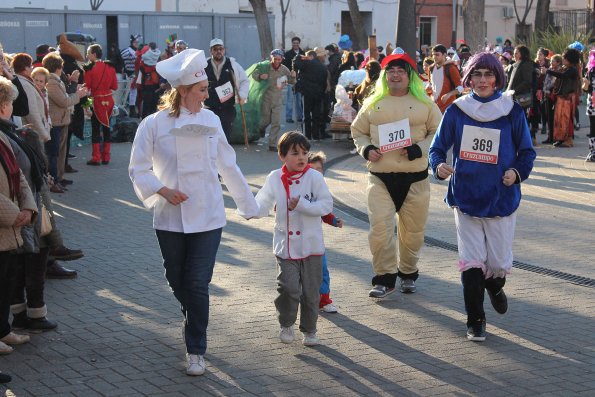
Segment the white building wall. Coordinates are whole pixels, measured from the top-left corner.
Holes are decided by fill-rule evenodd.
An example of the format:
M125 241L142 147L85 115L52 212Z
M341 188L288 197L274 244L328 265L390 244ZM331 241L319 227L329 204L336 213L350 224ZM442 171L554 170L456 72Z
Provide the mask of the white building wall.
M486 40L493 44L498 36L514 39L517 20L513 10L513 17L504 17L504 8L514 8L513 0L485 0L485 21L487 21L487 33ZM550 5L550 11L586 9L589 2L588 0L551 0ZM458 22L457 39L464 39L464 23L463 18L459 15ZM529 12L525 21L534 27L536 1L534 1L532 9ZM517 1L517 8L519 15L519 19L523 17L525 10L524 1ZM457 0L460 8L464 0Z
M290 37L301 36L303 48L311 48L339 41L341 34L341 11L348 11L347 0L291 0L286 19L285 44L289 47ZM372 11L373 31L377 37L377 43L384 46L388 42L394 43L397 19L398 1L376 0L358 0L360 11ZM170 12L207 12L233 14L240 12L251 12L252 9L248 0L161 0L161 11ZM487 22L487 40L493 43L498 36L505 38L514 37L516 18L503 18L503 7L513 7L513 0L485 0L486 5L485 18ZM2 8L35 8L85 10L90 10L89 0L2 0ZM155 11L156 0L104 0L100 10L105 11ZM274 47L282 47L281 29L282 17L279 0L269 0L267 4L270 12L275 15L274 40ZM550 10L554 11L559 10L582 9L587 8L588 0L551 0ZM460 15L457 19L457 38L462 39L464 35L463 19ZM535 12L533 7L527 18L527 23L534 24ZM524 13L523 1L517 1L519 13ZM461 8L464 0L456 0Z

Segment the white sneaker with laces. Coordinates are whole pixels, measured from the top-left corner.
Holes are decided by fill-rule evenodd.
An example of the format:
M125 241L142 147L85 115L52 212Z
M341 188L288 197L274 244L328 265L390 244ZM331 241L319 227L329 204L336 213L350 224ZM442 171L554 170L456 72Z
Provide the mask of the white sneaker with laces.
M205 374L206 366L203 355L187 354L187 367L186 371L187 375L194 376L199 376Z
M331 303L324 305L320 310L326 313L337 313L338 311L337 307Z
M291 327L281 327L280 334L279 332L279 337L282 343L289 344L291 344L295 339L295 335L294 331L293 326L289 326Z
M304 333L303 344L305 346L315 346L320 345L320 341L315 332L311 333Z

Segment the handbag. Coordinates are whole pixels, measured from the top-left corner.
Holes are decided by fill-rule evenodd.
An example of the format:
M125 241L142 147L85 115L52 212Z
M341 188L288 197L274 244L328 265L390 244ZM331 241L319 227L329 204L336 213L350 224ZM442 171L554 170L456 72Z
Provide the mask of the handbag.
M53 230L51 222L51 215L47 208L42 203L41 212L41 219L40 236L43 237L49 235L52 231Z
M533 96L532 92L517 95L515 95L514 98L523 108L527 108L532 106Z

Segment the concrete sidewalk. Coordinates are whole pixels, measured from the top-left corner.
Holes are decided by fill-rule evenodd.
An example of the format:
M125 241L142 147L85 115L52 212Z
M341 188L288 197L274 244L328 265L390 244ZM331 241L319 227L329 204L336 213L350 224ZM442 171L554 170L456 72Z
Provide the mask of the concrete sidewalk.
M341 313L319 316L319 334L324 346L309 349L296 342L291 345L280 344L274 306L276 269L272 251L273 218L245 221L234 214L234 202L226 195L228 218L212 283L207 372L203 377L187 377L184 372L184 348L180 333L181 318L178 306L164 279L159 249L151 225L151 214L142 208L134 194L127 173L130 144L116 144L110 166L86 167L89 148L76 148L72 166L81 170L67 193L53 196L68 247L83 248L86 258L66 264L80 271L78 280L48 280L46 290L50 318L59 322L58 331L32 335L32 343L17 347L14 353L0 358L0 369L13 375L13 382L0 388L5 395L31 396L236 395L259 396L390 396L592 396L595 389L595 289L518 268L508 280L506 289L511 309L505 316L497 315L486 302L489 338L482 344L465 340L465 319L456 252L434 246L423 247L417 294L408 295L396 293L379 302L368 298L371 270L365 217L358 216L365 208L365 172L363 160L356 155L331 165L326 176L332 192L344 203L336 213L347 222L343 229L325 227L332 295ZM595 279L592 222L594 212L594 169L581 161L587 150L579 138L575 149L540 148L536 171L524 188L525 200L519 212L516 254L525 263ZM247 150L237 145L238 162L252 186L260 186L269 171L281 165L276 155L253 145ZM430 221L427 234L437 240L456 244L451 213L441 201L445 185L433 183ZM349 141L315 143L313 149L323 148L331 159L347 154L351 148Z

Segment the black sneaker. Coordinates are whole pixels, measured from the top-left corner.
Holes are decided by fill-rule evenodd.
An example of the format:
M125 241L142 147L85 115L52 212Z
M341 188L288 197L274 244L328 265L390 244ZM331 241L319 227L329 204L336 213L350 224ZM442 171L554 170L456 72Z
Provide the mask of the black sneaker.
M507 302L507 298L502 288L501 290L496 293L494 293L488 290L488 294L492 305L496 312L502 314L506 313L508 306Z
M486 323L484 319L483 321L479 322L476 324L469 327L468 326L467 335L467 339L471 341L475 341L480 342L485 341L486 337Z
M48 331L56 328L57 327L57 323L49 320L45 317L41 317L43 318L29 318L29 323L28 330L44 331Z
M61 246L55 247L51 249L49 255L59 260L68 261L74 260L82 258L84 255L83 250L69 249L64 246L62 244Z
M8 375L4 373L0 373L0 383L7 383L11 382L12 379L11 376Z

